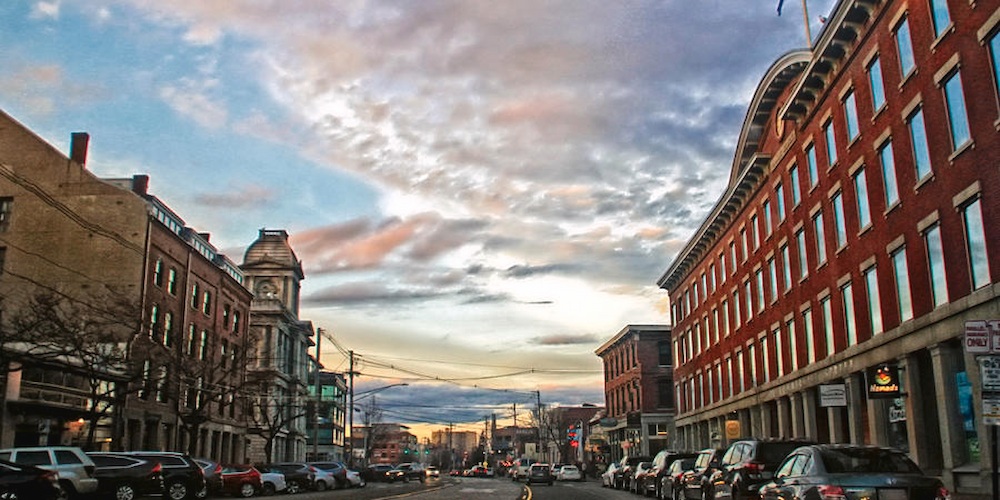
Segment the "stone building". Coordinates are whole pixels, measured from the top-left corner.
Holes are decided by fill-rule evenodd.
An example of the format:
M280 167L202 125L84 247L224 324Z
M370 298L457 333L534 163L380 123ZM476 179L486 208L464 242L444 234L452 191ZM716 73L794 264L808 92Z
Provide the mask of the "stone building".
M985 491L990 465L983 411L983 390L977 358L963 348L963 332L1000 317L1000 164L998 76L1000 65L1000 9L995 2L842 0L836 3L813 47L784 54L766 71L754 94L739 137L727 189L705 221L657 283L671 294L679 441L688 449L712 445L722 436L801 436L824 442L872 443L902 448L927 471L940 476L952 491Z

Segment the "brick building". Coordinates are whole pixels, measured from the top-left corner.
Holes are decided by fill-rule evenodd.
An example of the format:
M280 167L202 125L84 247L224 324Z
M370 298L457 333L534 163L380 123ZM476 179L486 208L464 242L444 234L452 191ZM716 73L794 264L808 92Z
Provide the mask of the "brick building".
M754 95L740 134L728 187L703 224L657 283L671 295L678 429L683 447L696 448L724 443L726 422L739 422L739 435L802 436L825 442L875 443L903 448L927 471L939 474L953 491L980 491L990 467L985 445L979 371L975 358L963 350L962 337L966 321L1000 319L1000 192L997 69L1000 65L1000 11L996 2L843 0L836 3L813 48L784 54L767 70Z
M671 327L664 325L628 325L595 351L603 362L607 422L613 420L614 424L604 429L607 435L611 460L619 460L626 456L651 455L674 444L674 406L673 359L671 355Z

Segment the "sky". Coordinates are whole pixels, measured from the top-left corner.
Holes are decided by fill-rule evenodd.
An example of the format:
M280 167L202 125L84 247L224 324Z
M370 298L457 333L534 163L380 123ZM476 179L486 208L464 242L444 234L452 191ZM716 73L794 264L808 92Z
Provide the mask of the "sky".
M534 405L604 404L602 365L594 351L629 324L669 324L668 297L656 284L724 191L747 106L766 69L785 52L806 47L802 2L786 2L779 17L774 0L336 0L53 0L0 2L0 108L65 153L72 131L91 134L88 169L105 179L148 173L152 192L238 264L261 228L286 230L305 271L300 316L323 330L321 361L330 370L347 371L346 350L354 351L358 402L387 422L410 423L420 433L452 422L458 430L482 430L485 416L524 426ZM814 38L835 0L809 0L809 17Z

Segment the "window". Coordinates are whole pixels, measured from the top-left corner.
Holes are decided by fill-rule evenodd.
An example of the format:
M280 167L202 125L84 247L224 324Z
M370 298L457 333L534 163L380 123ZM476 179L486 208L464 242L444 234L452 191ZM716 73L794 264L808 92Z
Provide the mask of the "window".
M751 242L754 250L760 247L760 240L759 221L758 216L755 214L751 216Z
M740 327L742 322L741 307L738 290L734 291L732 299L733 305L734 314L733 319L733 329L736 330Z
M200 334L198 345L198 358L201 360L206 360L208 351L208 330L202 330Z
M164 278L163 273L163 260L158 258L154 264L153 273L153 279L154 285L158 287L162 287Z
M793 371L799 369L799 365L797 349L797 339L796 328L794 318L793 318L786 321L786 328L789 341L789 353L791 361L791 368Z
M239 334L241 326L240 323L240 311L234 311L232 315L233 317L232 328L232 332Z
M202 312L205 314L211 314L211 294L208 290L203 293L202 308Z
M818 181L818 170L815 149L814 145L810 144L805 151L807 163L808 178L810 187L812 187L816 185Z
M869 83L871 88L873 107L876 112L882 108L886 103L884 82L882 76L882 72L880 58L877 56L872 59L867 69Z
M191 307L197 309L198 307L199 293L198 284L196 283L192 285L191 292Z
M189 355L193 355L197 344L197 340L195 328L195 324L190 324L187 334L186 350L185 354Z
M9 229L12 212L13 198L11 197L0 197L0 232L5 232Z
M879 154L885 191L886 203L887 208L892 206L899 202L899 197L895 169L894 158L891 141L886 141L879 149Z
M755 273L756 298L757 302L757 312L758 314L762 312L764 308L765 304L764 289L763 277L763 273L762 269L757 269Z
M745 313L747 317L747 322L753 319L754 316L753 299L752 283L748 279L744 284Z
M729 307L727 299L723 299L721 303L722 312L721 319L721 328L724 336L728 337L729 333Z
M747 232L745 228L741 228L740 230L741 244L742 258L744 262L747 260L749 252L748 249L748 243Z
M712 308L712 324L713 344L717 344L719 340L720 326L720 313L718 308Z
M783 356L784 358L783 342L780 327L773 329L772 333L773 343L775 347L777 374L779 378L785 374L784 363Z
M824 126L824 135L826 143L826 149L828 161L828 165L831 167L837 162L837 147L832 120L828 120Z
M862 230L870 226L872 221L869 201L868 196L866 174L865 169L861 168L853 175L853 183L854 183L859 230Z
M761 382L758 378L757 361L757 354L756 345L752 342L747 345L747 359L750 365L750 377L751 383L755 388Z
M853 291L851 283L849 281L841 287L841 295L845 325L845 331L848 346L857 344L857 335L856 320L853 301Z
M883 329L877 271L874 265L862 271L865 283L865 287L867 307L870 317L870 324L873 336L882 333Z
M967 115L967 111L964 98L960 72L956 70L947 77L944 81L942 87L944 91L945 101L947 107L953 150L954 152L958 150L971 140L971 135Z
M762 361L763 381L766 382L770 381L770 344L767 342L768 338L766 335L759 338L760 350Z
M847 245L847 234L845 217L843 203L842 194L839 192L834 195L832 201L834 212L835 233L836 245L837 249L842 248Z
M988 258L980 201L978 198L962 208L965 228L965 236L968 255L973 289L978 289L990 284L990 278Z
M735 274L737 267L739 261L738 260L736 246L735 241L731 241L730 244L731 273Z
M667 366L671 365L671 350L669 342L665 341L660 341L662 342L658 342L658 361L659 365L663 366Z
M726 268L727 268L726 264L726 260L724 254L720 253L718 257L719 264L720 268L720 279L719 283L725 283L727 274Z
M823 220L823 213L820 211L813 216L813 219L816 241L817 266L823 265L826 261L825 234Z
M905 17L895 30L896 45L899 57L902 76L904 79L915 69L915 60L912 48L912 42L908 25L908 21Z
M790 289L792 285L791 274L791 266L790 253L788 245L781 245L782 271L783 289L786 291Z
M725 358L726 367L727 379L728 377L727 397L732 396L734 393L735 386L734 385L734 377L733 360L730 356Z
M220 368L225 369L228 355L228 342L226 339L222 339L220 343ZM667 343L665 342L660 342L660 344Z
M172 295L177 295L177 273L175 268L171 267L168 272L167 289L168 293Z
M930 176L931 172L931 165L928 145L922 110L918 108L907 120L911 138L914 156L914 160L918 181L922 180Z
M149 338L159 341L160 339L157 331L158 327L159 319L159 309L157 304L152 304L150 311L150 315Z
M768 271L769 287L770 301L773 302L777 300L778 294L777 286L778 286L777 268L775 260L772 256L767 263Z
M775 200L777 212L778 222L782 222L785 218L785 210L784 197L782 188L782 184L779 182L775 187L776 198Z
M714 293L716 286L716 269L714 263L709 266L708 280L709 290L708 288L709 293Z
M852 89L845 97L843 103L848 140L849 143L856 139L860 132L858 120L858 115L854 91Z
M768 237L772 234L771 212L769 199L764 199L762 206L762 216L764 232L764 237Z
M829 356L836 352L834 334L832 303L830 297L827 296L820 300L823 325L823 330L826 347L826 355Z
M938 39L942 36L951 24L949 13L946 0L930 0L931 7L932 19L935 35Z
M799 175L797 166L793 165L789 171L791 188L792 204L794 206L798 206L801 201L801 196Z
M745 379L744 357L742 351L738 350L736 353L736 368L739 388L741 393L746 390Z
M924 231L924 238L926 247L933 304L936 307L949 302L942 243L939 224L935 224Z
M901 247L891 253L891 259L893 266L895 285L901 322L912 319L913 315L912 300L910 291L909 276L907 267L905 247Z
M994 81L994 87L1000 94L1000 31L995 31L990 37L988 41L990 57L991 58Z
M809 267L806 249L805 235L804 230L800 229L796 232L795 238L796 236L797 247L799 262L799 279L805 279L808 275Z
M803 311L802 316L803 318L805 346L807 353L807 362L811 364L816 362L815 344L813 324L813 317L811 307Z
M173 317L172 312L166 312L164 315L164 317L163 345L170 348L173 344Z

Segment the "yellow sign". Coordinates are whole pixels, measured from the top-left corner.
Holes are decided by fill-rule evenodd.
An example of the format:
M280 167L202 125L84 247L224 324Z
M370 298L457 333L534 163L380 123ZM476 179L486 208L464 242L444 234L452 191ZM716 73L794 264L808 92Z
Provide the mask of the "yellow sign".
M736 420L727 420L725 423L725 433L727 440L737 439L737 438L741 437L741 428L740 421Z

